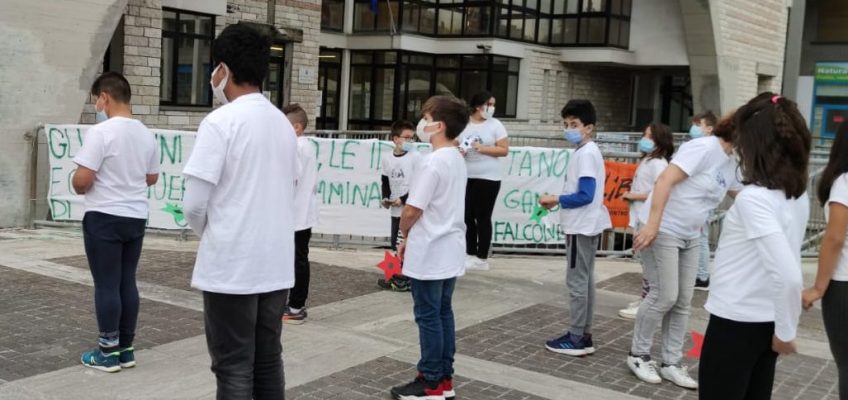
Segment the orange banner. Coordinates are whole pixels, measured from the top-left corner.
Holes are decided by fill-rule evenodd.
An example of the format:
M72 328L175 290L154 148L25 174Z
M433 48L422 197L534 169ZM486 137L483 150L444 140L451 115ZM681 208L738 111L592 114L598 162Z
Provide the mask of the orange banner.
M622 163L609 161L605 161L606 177L604 195L604 204L608 208L612 223L613 228L627 228L629 221L629 205L627 201L622 199L622 195L630 190L637 166L637 164Z

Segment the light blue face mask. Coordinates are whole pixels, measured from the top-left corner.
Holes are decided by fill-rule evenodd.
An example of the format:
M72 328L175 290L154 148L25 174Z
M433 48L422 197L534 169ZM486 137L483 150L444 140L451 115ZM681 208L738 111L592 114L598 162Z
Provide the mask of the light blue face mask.
M402 144L402 150L406 152L416 151L418 149L417 148L413 142L406 142Z
M689 130L689 134L691 138L699 138L703 136L703 131L700 126L696 125L693 124Z
M96 123L99 123L105 121L109 119L108 115L103 111L96 111L95 115L95 119Z
M565 140L573 144L577 145L581 143L583 139L583 136L579 129L564 129L564 136Z
M655 149L656 149L655 144L651 139L643 137L639 142L639 150L644 153L649 154L653 153Z

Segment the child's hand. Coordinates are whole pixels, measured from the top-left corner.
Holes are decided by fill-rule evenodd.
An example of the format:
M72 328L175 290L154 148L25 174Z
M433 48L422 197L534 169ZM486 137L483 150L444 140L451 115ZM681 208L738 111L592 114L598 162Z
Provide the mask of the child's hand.
M559 197L554 195L543 195L545 196L540 196L539 201L540 205L545 208L547 209L551 209L555 207L559 204Z
M631 192L627 192L623 194L622 194L621 198L628 201L632 201L633 200Z
M403 206L403 203L401 199L399 197L398 199L394 200L391 205L395 207L399 207Z
M802 293L802 305L804 310L808 310L813 306L816 301L820 300L823 296L823 292L818 289L819 288L813 287L805 289Z
M384 208L390 208L391 204L391 200L385 198L381 200L381 206Z

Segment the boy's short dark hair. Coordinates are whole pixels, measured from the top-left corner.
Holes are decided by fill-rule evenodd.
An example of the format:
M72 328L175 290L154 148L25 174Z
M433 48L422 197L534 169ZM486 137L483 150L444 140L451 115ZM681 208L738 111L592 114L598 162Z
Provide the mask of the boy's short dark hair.
M716 127L718 123L718 118L712 111L708 110L694 116L692 119L694 123L694 121L700 121L706 123L706 125L712 127Z
M415 132L416 128L410 121L404 120L398 120L392 124L391 129L389 136L390 140L400 136L404 130L410 130Z
M255 86L261 86L267 74L270 57L270 39L256 30L244 24L236 24L228 25L214 41L212 47L212 55L213 63L216 67L220 63L225 63L231 72L231 79L236 84L242 84L246 83Z
M297 103L293 103L284 107L282 111L293 125L295 123L300 123L305 130L308 125L308 116L304 109Z
M579 119L584 125L594 125L596 122L596 111L591 101L584 99L575 99L567 102L561 111L561 118L568 118L570 117Z
M445 133L448 139L452 140L458 137L468 124L469 120L468 106L462 101L453 96L441 95L430 97L426 102L422 108L421 115L430 114L434 122L442 122L446 124L446 129Z
M91 88L91 95L98 96L102 93L106 93L115 101L128 104L131 98L131 88L128 82L120 73L114 72L106 72L99 76L94 82Z

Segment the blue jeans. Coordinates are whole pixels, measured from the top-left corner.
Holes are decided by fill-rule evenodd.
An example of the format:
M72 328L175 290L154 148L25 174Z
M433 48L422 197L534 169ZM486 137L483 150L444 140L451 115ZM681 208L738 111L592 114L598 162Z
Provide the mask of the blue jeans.
M421 358L417 366L418 371L423 374L425 379L433 381L439 380L446 376L452 376L454 372L453 368L454 356L456 348L455 341L455 325L452 307L452 296L455 288L456 278L442 280L424 280L410 279L414 304L414 312L415 320L419 328L419 337Z

